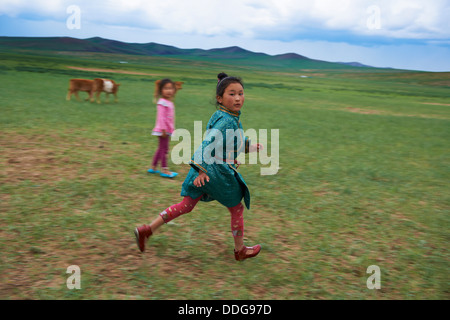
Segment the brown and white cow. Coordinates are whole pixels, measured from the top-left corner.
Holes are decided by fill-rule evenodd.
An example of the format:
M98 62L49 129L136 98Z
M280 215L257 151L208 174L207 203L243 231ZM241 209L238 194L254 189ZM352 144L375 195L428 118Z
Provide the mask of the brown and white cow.
M155 81L155 86L153 102L156 103L159 96L158 90L159 84L161 81L162 80L159 80ZM177 81L173 82L175 83L176 90L175 95L177 91L182 89L182 84L184 84L184 82Z
M69 87L67 96L66 100L70 101L72 93L73 95L74 93L78 101L80 100L78 93L79 91L88 92L89 96L86 100L92 100L93 96L93 92L92 90L94 85L94 81L93 80L83 79L70 79L69 82Z
M114 94L115 98L115 102L119 102L118 101L117 93L120 85L113 80L107 79L95 78L93 87L92 92L96 92L96 99L97 103L101 103L100 96L101 92L105 92L107 97L105 102L109 102L109 94ZM91 97L91 102L93 102L95 98Z

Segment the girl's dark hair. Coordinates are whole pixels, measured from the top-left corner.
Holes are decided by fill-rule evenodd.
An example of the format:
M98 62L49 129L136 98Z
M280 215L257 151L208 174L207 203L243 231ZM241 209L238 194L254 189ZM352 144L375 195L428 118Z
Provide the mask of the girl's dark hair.
M226 89L230 84L234 83L238 83L242 85L243 88L244 86L242 79L238 77L228 76L225 72L224 74L223 72L218 74L217 79L218 77L218 81L216 89L216 96L218 96L222 97ZM216 105L219 105L218 101L217 103L216 101Z
M157 93L158 91L158 96L162 96L162 90L165 85L169 83L171 83L176 91L176 86L174 82L170 79L169 78L165 78L160 81L158 85L158 88Z

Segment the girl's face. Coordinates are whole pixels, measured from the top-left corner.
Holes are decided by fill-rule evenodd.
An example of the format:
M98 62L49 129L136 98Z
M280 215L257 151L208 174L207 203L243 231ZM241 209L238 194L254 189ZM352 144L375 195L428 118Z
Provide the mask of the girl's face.
M241 84L237 83L231 83L225 90L223 96L217 96L217 101L222 105L229 110L233 112L238 112L242 108L245 99L244 94L244 90Z
M166 83L161 90L161 96L166 99L168 100L172 99L175 93L175 88L173 84L171 83Z

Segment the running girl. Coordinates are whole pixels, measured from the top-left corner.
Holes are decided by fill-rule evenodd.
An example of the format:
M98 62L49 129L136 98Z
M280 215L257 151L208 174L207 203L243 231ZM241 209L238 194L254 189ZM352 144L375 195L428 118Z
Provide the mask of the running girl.
M241 202L243 198L246 208L250 209L250 194L247 186L242 176L237 170L239 165L236 158L241 152L256 152L263 148L260 144L250 145L249 139L242 134L243 130L240 120L241 110L244 104L244 86L240 78L230 77L221 72L218 76L218 82L216 88L216 97L218 109L212 116L207 125L208 134L190 162L191 168L182 186L181 194L184 198L180 203L173 205L162 211L156 219L149 225L143 225L135 229L136 241L141 252L145 251L145 246L148 239L158 228L183 214L190 213L200 200L206 202L215 200L227 207L231 215L231 229L235 245L234 252L236 260L242 260L256 256L261 251L261 246L246 247L243 240L244 232L244 220L243 216L244 206ZM211 146L220 143L224 146L223 153L205 152L211 150ZM230 140L227 136L227 130L239 133ZM218 137L222 137L223 141L216 141ZM232 152L226 152L231 148Z

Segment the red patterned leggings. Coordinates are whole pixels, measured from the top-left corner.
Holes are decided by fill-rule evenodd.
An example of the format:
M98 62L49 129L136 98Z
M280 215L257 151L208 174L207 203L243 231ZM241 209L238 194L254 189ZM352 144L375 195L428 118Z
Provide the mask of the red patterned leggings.
M159 214L163 219L166 224L181 215L191 212L197 204L201 198L201 196L196 199L187 196L179 203L171 206ZM240 203L235 206L228 209L231 215L231 228L233 237L242 237L244 234L244 223L243 216L244 206Z

